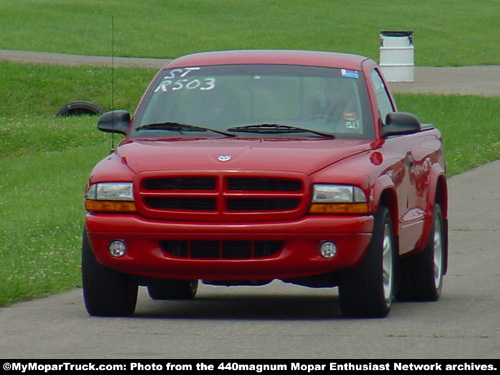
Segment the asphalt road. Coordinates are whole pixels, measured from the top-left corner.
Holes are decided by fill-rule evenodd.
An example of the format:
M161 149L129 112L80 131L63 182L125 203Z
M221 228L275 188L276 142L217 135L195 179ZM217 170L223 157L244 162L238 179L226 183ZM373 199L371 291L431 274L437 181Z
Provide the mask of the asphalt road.
M229 359L252 358L303 359L388 358L476 359L500 357L500 248L500 159L449 179L450 199L450 265L441 300L433 303L396 303L387 319L344 320L340 314L336 289L312 289L276 282L264 287L224 287L200 286L196 300L184 302L167 302L150 300L145 289L141 289L136 315L129 318L92 318L86 314L80 289L0 309L0 358L134 358L141 359L170 358L187 359L198 358ZM500 96L500 74L495 75L485 68L487 80L468 81L468 87L474 87L485 95L493 81L493 96ZM438 81L425 84L416 71L416 83L399 85L399 91L413 87L413 92L440 92Z
M404 358L461 359L500 358L500 269L500 252L498 248L500 229L500 160L454 177L450 181L450 268L445 280L441 301L430 303L396 303L387 319L350 320L341 318L336 289L312 289L276 282L263 287L225 287L201 286L196 300L181 302L152 301L142 287L136 314L129 318L93 318L86 314L80 289L0 309L0 358L93 358L180 359L207 358L218 359L267 358L290 359Z

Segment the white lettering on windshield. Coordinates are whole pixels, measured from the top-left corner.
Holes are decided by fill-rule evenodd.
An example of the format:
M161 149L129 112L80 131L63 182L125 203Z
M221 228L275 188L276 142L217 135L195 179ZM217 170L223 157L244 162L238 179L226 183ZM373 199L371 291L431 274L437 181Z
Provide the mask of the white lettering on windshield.
M194 90L198 89L204 91L215 89L216 81L215 77L195 78L188 77L191 72L199 71L201 67L189 67L187 68L180 68L172 69L163 79L154 91L155 93L159 92L176 91L185 89L190 90Z

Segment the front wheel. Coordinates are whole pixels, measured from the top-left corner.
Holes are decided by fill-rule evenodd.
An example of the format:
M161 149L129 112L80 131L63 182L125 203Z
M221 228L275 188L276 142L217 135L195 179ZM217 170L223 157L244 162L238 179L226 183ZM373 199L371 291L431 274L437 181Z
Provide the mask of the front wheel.
M136 306L138 290L138 284L132 281L130 276L105 267L98 263L91 248L86 231L84 231L82 242L82 282L84 302L88 313L93 316L128 316L133 314Z
M392 223L389 210L381 205L375 215L374 227L372 239L362 262L357 268L346 270L342 276L339 285L339 296L341 312L346 317L371 318L382 318L387 316L391 308L394 293L397 250L394 239Z

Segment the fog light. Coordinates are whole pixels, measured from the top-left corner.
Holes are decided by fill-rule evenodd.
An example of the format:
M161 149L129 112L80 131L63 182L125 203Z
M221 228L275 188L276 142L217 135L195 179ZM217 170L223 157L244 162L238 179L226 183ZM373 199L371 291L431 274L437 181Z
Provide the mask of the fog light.
M119 257L123 256L126 252L126 246L124 242L120 240L115 240L109 244L109 253L114 257Z
M336 254L337 253L337 249L336 245L332 242L328 241L321 243L320 249L319 249L321 254L324 258L329 259L333 258Z

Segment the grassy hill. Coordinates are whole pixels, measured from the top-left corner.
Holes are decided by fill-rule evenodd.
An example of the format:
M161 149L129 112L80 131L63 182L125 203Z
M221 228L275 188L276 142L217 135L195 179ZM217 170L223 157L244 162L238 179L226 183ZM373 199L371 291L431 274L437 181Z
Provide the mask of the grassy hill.
M239 49L299 49L333 51L361 54L378 60L380 30L414 30L415 63L420 66L440 66L500 64L497 46L500 41L500 0L468 0L399 0L357 1L343 0L178 0L156 1L114 0L54 0L48 1L18 0L14 1L2 0L0 4L0 48L5 49L111 56L114 39L114 55L120 56L171 58L189 53L212 50Z

